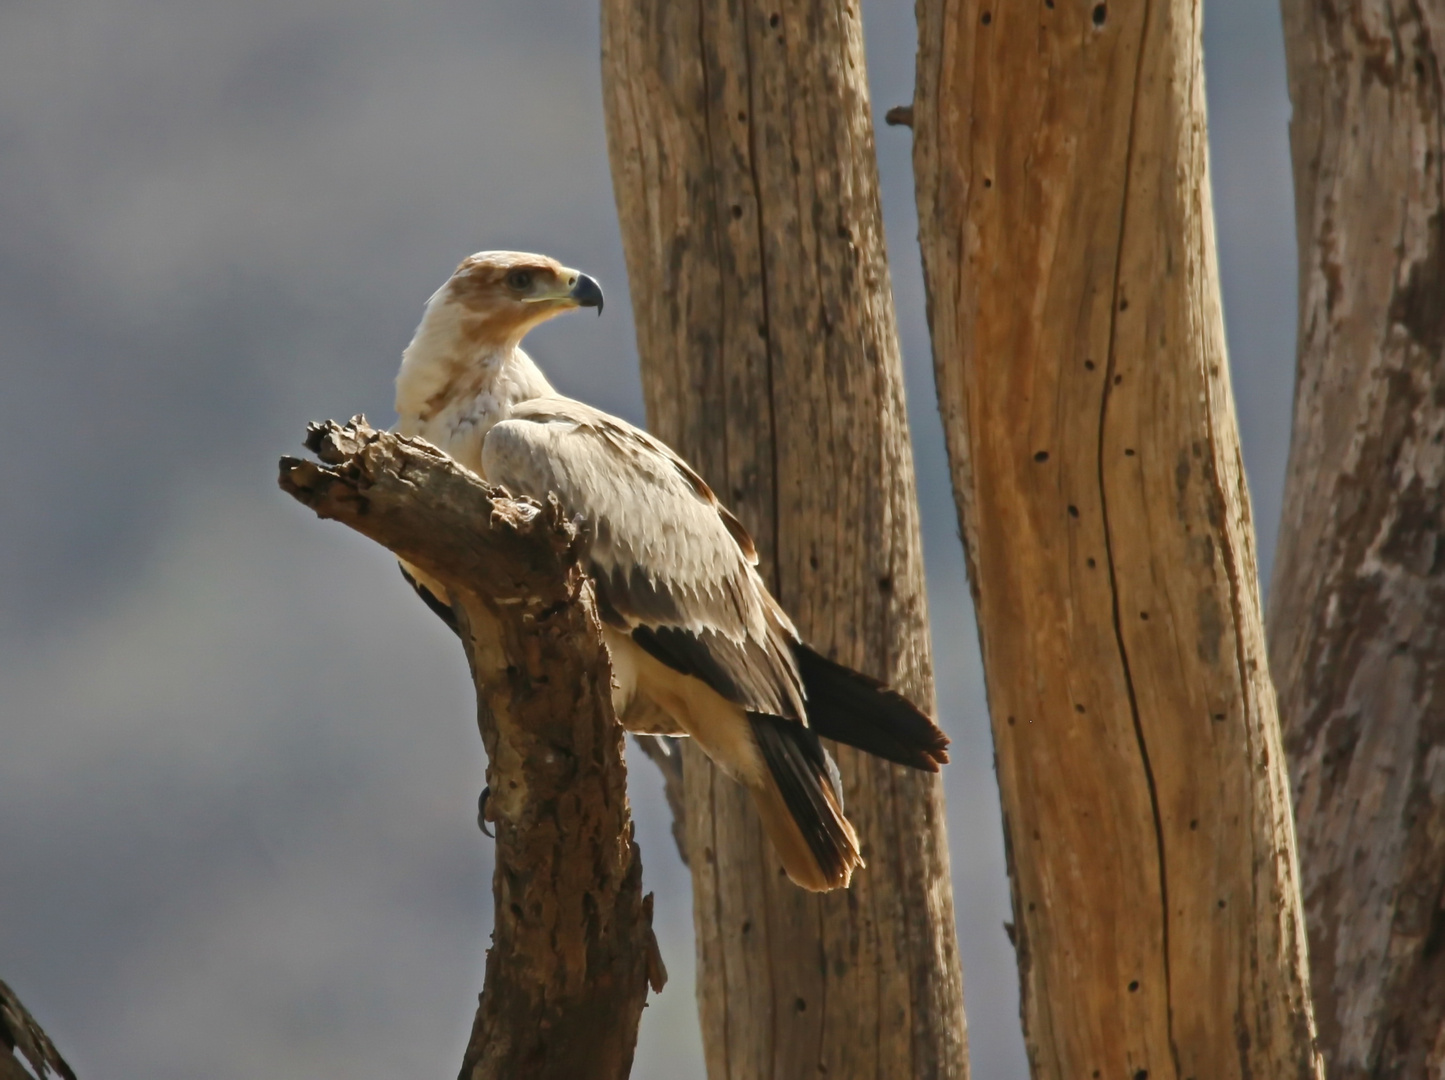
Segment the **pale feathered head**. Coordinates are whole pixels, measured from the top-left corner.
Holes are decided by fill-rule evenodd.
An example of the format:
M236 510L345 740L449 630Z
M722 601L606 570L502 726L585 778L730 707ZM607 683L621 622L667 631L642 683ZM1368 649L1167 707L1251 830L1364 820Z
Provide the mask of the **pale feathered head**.
M564 311L580 307L603 308L603 295L597 281L546 256L508 251L479 252L466 258L428 304L428 318L440 316L467 347L483 350L517 344L532 327Z

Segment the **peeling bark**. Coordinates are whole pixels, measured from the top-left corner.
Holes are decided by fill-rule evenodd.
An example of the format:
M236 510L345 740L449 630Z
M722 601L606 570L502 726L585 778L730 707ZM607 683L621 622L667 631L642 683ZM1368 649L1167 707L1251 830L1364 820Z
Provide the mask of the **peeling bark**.
M1271 655L1292 769L1320 1041L1332 1078L1437 1076L1445 1072L1445 532L1445 195L1442 191L1442 59L1445 7L1413 0L1283 0L1290 82L1300 287L1297 387L1284 512L1269 612Z
M635 312L650 427L689 459L753 532L766 579L808 640L838 660L887 681L930 710L933 699L921 541L899 353L882 228L859 12L855 3L826 0L679 5L659 0L603 0L603 80L611 162ZM686 814L694 893L703 1040L711 1080L966 1077L967 1048L940 780L842 748L835 751L866 863L848 890L819 897L799 890L783 877L743 790L685 745Z
M1318 1078L1287 779L1263 637L1252 529L1224 345L1208 172L1198 4L1182 0L1124 3L999 5L990 0L918 0L920 45L914 114L915 174L938 393L982 643L1003 805L1027 1048L1035 1078Z
M611 673L593 606L591 584L577 561L581 539L553 500L543 507L488 485L425 442L374 431L360 417L344 427L330 422L309 428L307 444L322 464L283 457L279 485L321 517L340 521L449 585L477 691L479 725L488 756L488 817L496 824L495 926L480 1003L460 1075L465 1080L623 1080L629 1071L648 985L659 992L665 977L651 925L652 899L641 891L641 864L628 808L621 728L611 711Z

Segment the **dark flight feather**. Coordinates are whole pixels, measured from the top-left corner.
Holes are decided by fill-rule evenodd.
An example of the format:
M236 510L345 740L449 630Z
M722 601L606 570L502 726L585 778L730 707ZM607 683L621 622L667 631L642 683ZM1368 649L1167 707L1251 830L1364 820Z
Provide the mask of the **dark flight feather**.
M857 854L841 818L842 798L836 779L836 770L814 733L795 720L753 712L748 715L757 745L787 808L827 880L845 882ZM833 789L837 810L830 806L824 784Z
M828 659L802 643L794 643L793 652L805 687L809 725L816 734L903 765L935 773L947 761L949 740L931 719L904 697L877 680Z
M437 615L452 631L460 636L460 629L455 614L450 606L437 597L427 588L419 583L407 570L404 566L400 566L401 573L431 611Z
M675 626L636 626L631 639L645 651L674 670L700 679L724 698L748 710L780 715L794 714L793 697L801 697L798 676L787 663L781 649L769 649L750 637L738 643L715 631L707 630L700 634ZM787 717L796 723L796 715Z

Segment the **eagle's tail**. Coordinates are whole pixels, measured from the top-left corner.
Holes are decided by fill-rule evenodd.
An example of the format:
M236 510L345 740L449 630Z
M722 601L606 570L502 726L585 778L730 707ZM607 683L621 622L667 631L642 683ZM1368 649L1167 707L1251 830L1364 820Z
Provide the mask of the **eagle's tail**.
M812 732L896 763L935 773L947 761L949 740L931 719L900 694L878 681L828 659L801 643L794 643L793 651L805 690L809 722Z
M836 769L814 733L797 721L759 713L747 714L759 750L767 767L767 776L751 789L764 827L791 880L803 888L818 892L847 887L854 869L863 865L856 833L843 813L841 792Z

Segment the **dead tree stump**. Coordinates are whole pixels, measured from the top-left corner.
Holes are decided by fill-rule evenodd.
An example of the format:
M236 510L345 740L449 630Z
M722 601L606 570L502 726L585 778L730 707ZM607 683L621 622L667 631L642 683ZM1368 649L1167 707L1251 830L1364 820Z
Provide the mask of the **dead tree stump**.
M665 977L651 925L652 899L641 892L641 863L627 801L622 730L611 707L611 675L588 580L577 559L585 540L553 500L544 507L491 486L426 443L371 429L360 416L345 426L330 422L309 427L306 444L321 464L285 457L280 463L280 487L322 517L339 521L448 584L477 691L479 728L488 754L489 816L496 825L495 926L479 1008L460 1074L463 1080L620 1080L628 1075L648 986L660 991Z

